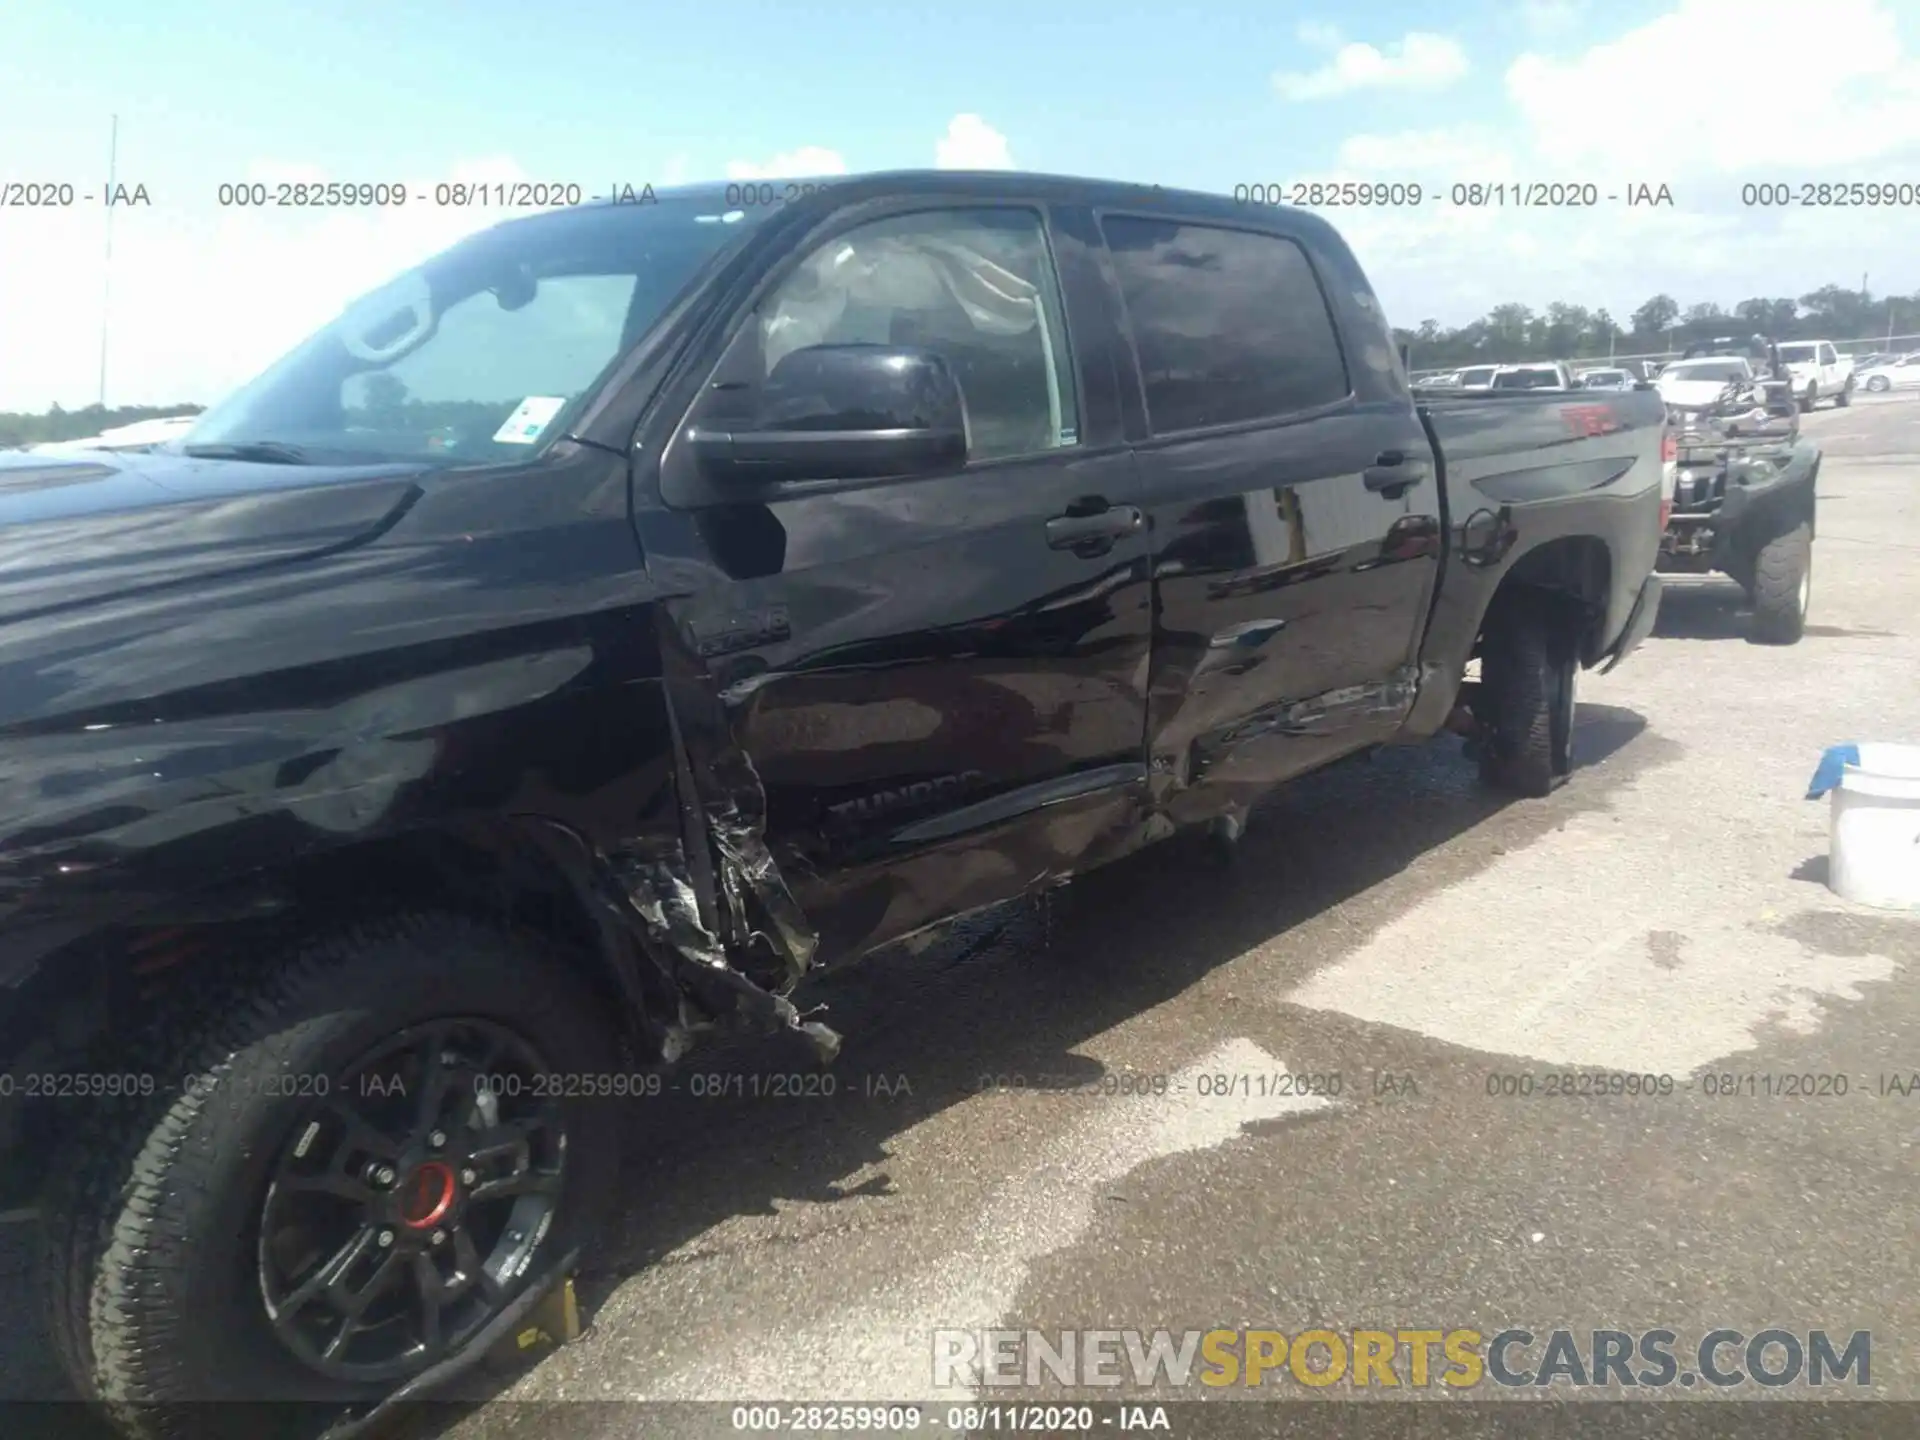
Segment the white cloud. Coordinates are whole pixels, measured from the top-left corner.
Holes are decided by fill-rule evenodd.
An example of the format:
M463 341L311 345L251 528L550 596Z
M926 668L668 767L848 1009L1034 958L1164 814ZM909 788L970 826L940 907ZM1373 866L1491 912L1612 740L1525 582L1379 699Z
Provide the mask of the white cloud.
M1828 0L1814 13L1796 0L1745 0L1734 15L1718 0L1683 0L1671 13L1565 61L1525 53L1506 72L1506 91L1542 159L1559 165L1630 164L1643 176L1752 171L1793 179L1823 179L1844 162L1885 157L1920 142L1920 65L1903 54L1893 7L1878 0ZM1727 83L1675 83L1703 63ZM1782 70L1783 45L1790 53L1790 67Z
M1297 101L1323 99L1359 90L1388 88L1427 90L1442 88L1464 76L1469 68L1466 54L1456 40L1429 32L1411 32L1383 49L1361 42L1343 43L1339 32L1329 26L1310 22L1299 27L1298 38L1312 48L1333 51L1330 59L1318 69L1305 72L1278 72L1272 77L1275 90L1285 98Z
M1015 168L1006 136L992 127L977 113L956 114L950 121L945 134L936 143L936 166L941 169L994 170Z
M1349 135L1329 171L1294 179L1419 182L1428 197L1416 207L1342 209L1331 216L1360 255L1396 323L1410 327L1429 315L1454 325L1514 299L1538 307L1555 300L1609 309L1619 319L1659 290L1688 303L1799 295L1831 282L1853 287L1869 271L1877 293L1920 289L1920 208L1748 207L1740 187L1753 181L1899 181L1920 174L1920 64L1902 49L1890 2L1835 0L1818 25L1794 28L1795 6L1748 0L1738 25L1705 0L1680 0L1667 15L1562 59L1523 54L1505 75L1511 122ZM1454 183L1593 182L1600 203L1577 209L1452 204ZM1717 73L1765 77L1777 69L1779 36L1791 33L1796 51L1788 105L1771 102L1765 80L1751 97L1724 86L1674 86L1676 57L1711 55ZM1672 207L1628 207L1623 197L1634 183L1671 187Z
M830 174L848 173L848 164L839 152L819 146L805 146L776 155L764 162L733 160L726 164L726 177L735 180L802 178Z

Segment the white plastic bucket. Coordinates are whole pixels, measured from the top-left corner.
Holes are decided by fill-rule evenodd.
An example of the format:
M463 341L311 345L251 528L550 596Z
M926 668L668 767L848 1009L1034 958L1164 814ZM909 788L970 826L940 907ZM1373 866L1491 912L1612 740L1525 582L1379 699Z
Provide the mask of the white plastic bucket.
M1846 764L1840 784L1831 791L1829 879L1831 890L1846 899L1882 909L1920 910L1920 746L1886 743L1858 744L1859 764Z

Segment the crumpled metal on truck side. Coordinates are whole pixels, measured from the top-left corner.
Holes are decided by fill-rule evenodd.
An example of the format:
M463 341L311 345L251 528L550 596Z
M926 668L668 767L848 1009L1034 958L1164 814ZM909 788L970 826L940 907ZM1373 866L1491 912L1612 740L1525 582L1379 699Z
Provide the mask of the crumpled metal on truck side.
M725 706L701 658L680 627L670 605L656 610L665 697L673 732L677 783L686 840L652 839L608 860L619 883L673 972L673 979L716 1021L729 1016L753 1029L793 1029L806 1038L824 1062L837 1056L841 1037L827 1025L808 1019L785 997L813 965L819 941L765 841L765 790L750 760L733 736ZM691 1036L669 1038L676 1059Z

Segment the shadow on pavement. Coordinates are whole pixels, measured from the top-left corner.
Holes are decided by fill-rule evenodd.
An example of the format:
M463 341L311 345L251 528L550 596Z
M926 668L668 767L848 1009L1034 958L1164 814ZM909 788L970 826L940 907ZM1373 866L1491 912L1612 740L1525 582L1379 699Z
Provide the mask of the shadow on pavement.
M1717 580L1666 588L1652 634L1659 639L1725 639L1748 638L1753 614L1738 586L1730 580ZM1807 639L1892 638L1896 632L1869 627L1851 628L1809 622L1803 629ZM1816 579L1815 597L1810 610L1817 614L1818 594Z
M1676 639L1726 639L1747 637L1751 612L1738 585L1730 580L1715 578L1681 585L1669 584L1664 591L1652 635L1657 638Z
M1790 874L1788 878L1824 886L1830 884L1830 857L1826 854L1819 854L1803 860Z

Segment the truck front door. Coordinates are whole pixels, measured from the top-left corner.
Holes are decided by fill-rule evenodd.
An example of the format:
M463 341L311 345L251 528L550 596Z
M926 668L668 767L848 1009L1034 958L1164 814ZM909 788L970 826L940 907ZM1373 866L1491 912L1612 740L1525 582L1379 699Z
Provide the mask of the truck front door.
M1118 435L1109 360L1078 364L1044 208L1014 203L941 208L867 205L832 226L769 281L677 436L717 405L737 415L780 357L801 346L858 343L932 350L946 359L963 388L971 440L964 466L908 481L808 481L737 506L702 481L679 439L668 446L659 474L663 509L641 505L637 518L649 556L702 554L711 567L694 592L673 605L725 707L728 728L764 786L767 842L820 941L821 960L865 950L955 912L997 901L1073 869L1100 843L1122 843L1137 830L1145 793L1144 733L1151 613L1148 536L1133 458Z

